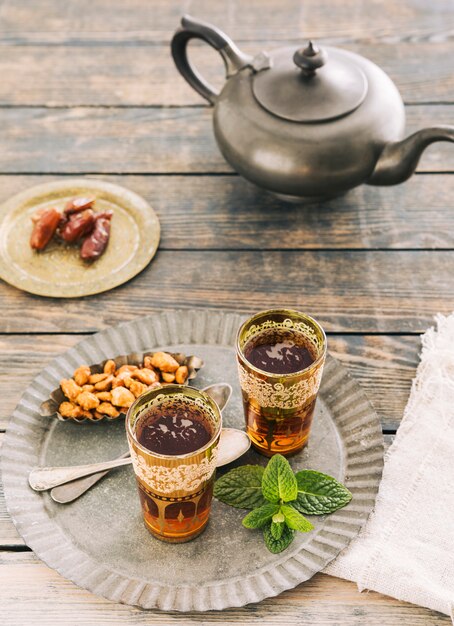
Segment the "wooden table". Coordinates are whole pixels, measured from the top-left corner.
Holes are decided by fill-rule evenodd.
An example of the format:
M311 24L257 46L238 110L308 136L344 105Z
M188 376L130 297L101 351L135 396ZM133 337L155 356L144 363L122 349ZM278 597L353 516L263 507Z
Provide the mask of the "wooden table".
M409 131L429 124L454 123L453 0L412 0L372 2L350 0L251 0L247 2L195 0L191 3L174 0L5 0L0 5L0 201L34 184L74 175L93 176L123 184L147 198L159 214L163 228L160 251L150 266L131 282L103 295L83 299L60 301L32 296L0 283L1 427L3 431L23 389L50 359L99 329L163 308L223 307L249 312L280 304L304 310L319 318L329 333L330 352L346 364L379 411L388 444L400 422L418 360L419 334L431 324L435 312L449 313L454 307L454 146L438 143L426 151L416 174L407 184L388 188L361 187L343 198L315 206L297 207L278 202L237 177L221 157L212 138L210 109L185 83L173 67L169 52L169 40L184 10L223 27L248 52L304 41L308 36L364 54L384 68L396 82L406 103ZM346 625L403 624L410 626L448 624L448 617L371 592L359 594L354 584L319 574L307 583L260 604L218 613L172 615L113 604L76 587L40 562L22 542L0 501L0 621L6 625L185 624L201 623ZM218 84L222 82L222 68L214 52L200 46L193 53L202 71Z

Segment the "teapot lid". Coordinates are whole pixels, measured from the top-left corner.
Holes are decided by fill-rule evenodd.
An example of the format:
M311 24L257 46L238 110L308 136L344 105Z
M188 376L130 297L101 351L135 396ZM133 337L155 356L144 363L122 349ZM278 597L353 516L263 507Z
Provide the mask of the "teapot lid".
M311 123L332 120L349 114L363 102L368 88L367 79L361 68L352 62L347 52L331 47L329 54L323 49L310 42L306 47L296 50L292 59L289 49L282 49L273 54L268 63L262 65L263 69L254 74L252 85L253 93L260 105L273 114L286 120L305 123Z

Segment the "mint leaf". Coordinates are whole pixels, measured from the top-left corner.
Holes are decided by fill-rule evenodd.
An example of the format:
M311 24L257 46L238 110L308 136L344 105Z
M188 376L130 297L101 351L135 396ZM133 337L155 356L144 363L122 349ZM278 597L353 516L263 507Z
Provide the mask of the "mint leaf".
M257 465L245 465L233 469L217 480L214 487L214 496L219 500L233 507L247 509L253 509L267 503L262 493L262 479L264 472L264 468Z
M262 488L263 496L271 502L276 503L281 501L286 502L295 500L298 494L297 482L294 474L287 459L279 454L275 454L269 461L265 469L262 480Z
M247 528L261 528L268 522L272 519L273 515L279 511L279 505L271 503L266 503L266 504L249 512L242 521L243 526Z
M328 475L312 470L303 470L296 473L296 477L298 488L298 494L296 500L291 504L301 513L318 515L331 513L347 504L352 498L350 491L334 478Z
M279 539L276 539L272 534L270 525L266 526L263 531L264 538L265 544L269 551L276 554L281 552L289 546L293 540L294 536L294 531L290 529L284 524L283 525L282 533Z
M284 523L277 523L273 521L271 523L270 530L272 537L276 540L282 539L281 538L285 527L286 527Z
M285 523L290 529L297 530L301 532L308 532L313 530L314 526L303 515L290 505L281 505L281 511L285 518Z

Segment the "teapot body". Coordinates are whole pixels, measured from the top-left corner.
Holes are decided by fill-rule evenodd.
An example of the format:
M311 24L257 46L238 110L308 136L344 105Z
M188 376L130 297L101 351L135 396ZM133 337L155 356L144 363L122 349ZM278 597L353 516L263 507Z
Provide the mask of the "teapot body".
M374 185L391 185L403 182L412 175L425 148L436 140L454 142L454 126L441 125L422 129L403 139L405 120L404 106L398 90L386 73L368 59L348 51L333 47L319 48L310 41L305 48L282 48L269 53L262 52L253 57L242 52L228 36L214 26L185 15L171 42L172 55L177 68L189 84L214 107L214 133L221 152L233 168L251 182L285 199L314 200L340 195L362 183ZM190 40L195 38L204 41L220 53L225 65L227 81L218 94L189 61L187 48Z
M336 49L336 54L345 56L361 67L367 79L368 89L364 101L357 109L345 116L327 121L307 123L294 122L275 116L262 107L255 98L252 87L253 70L246 68L229 78L226 82L214 105L213 125L217 144L224 157L237 172L257 185L287 199L317 199L339 195L364 182L371 176L381 152L387 143L399 141L403 136L405 125L404 107L399 93L394 84L380 68L368 60L348 51ZM285 48L270 54L271 58L276 54L293 55L295 48ZM328 54L333 50L326 46Z

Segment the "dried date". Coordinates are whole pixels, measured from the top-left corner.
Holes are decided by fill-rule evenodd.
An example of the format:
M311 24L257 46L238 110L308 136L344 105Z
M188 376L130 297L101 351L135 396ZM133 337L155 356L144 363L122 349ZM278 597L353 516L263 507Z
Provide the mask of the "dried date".
M95 213L95 219L105 218L109 220L111 220L113 215L113 211L110 209L106 209L106 210Z
M102 217L95 220L95 224L92 232L84 241L81 247L80 254L81 258L86 261L93 261L99 258L104 252L108 243L110 235L110 218Z
M51 240L59 224L61 217L61 213L55 208L50 208L42 211L35 222L30 241L31 248L38 250L43 250Z
M85 210L86 209L91 208L95 200L92 196L89 197L75 197L68 201L63 212L67 215L71 215Z
M60 234L63 240L69 243L75 242L91 232L95 224L95 214L90 208L82 212L71 215L70 219L63 227Z

